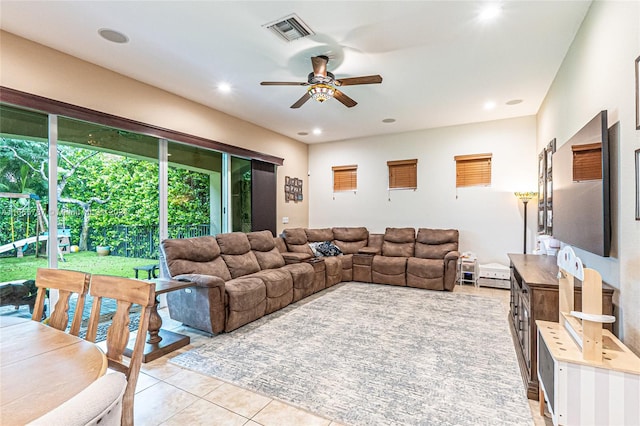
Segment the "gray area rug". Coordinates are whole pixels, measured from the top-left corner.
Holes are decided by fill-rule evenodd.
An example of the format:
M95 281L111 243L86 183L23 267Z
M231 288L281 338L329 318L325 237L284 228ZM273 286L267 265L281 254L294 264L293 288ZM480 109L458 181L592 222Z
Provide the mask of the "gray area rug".
M230 333L216 336L209 343L173 358L173 363L300 407L334 420L353 425L520 425L533 424L505 314L498 300L480 296L358 283L347 283L322 292Z

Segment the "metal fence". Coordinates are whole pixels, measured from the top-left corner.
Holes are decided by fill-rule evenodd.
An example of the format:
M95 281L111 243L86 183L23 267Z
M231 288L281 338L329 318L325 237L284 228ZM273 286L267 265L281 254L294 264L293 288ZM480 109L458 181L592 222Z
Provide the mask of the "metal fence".
M127 257L159 259L159 228L157 225L153 226L133 226L119 225L112 228L89 232L91 236L96 234L93 232L98 232L105 236L110 234L109 243L112 255ZM210 225L205 224L201 225L169 225L168 230L168 238L189 238L210 235ZM90 238L89 248L94 250L96 245Z

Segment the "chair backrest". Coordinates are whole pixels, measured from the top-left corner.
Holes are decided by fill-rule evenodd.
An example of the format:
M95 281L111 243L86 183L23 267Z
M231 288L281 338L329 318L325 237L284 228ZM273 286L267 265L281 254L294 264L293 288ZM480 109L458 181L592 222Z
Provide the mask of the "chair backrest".
M119 426L121 422L123 397L127 384L126 376L118 371L101 377L82 391L53 410L28 424L28 426L88 426L92 425L109 426Z
M113 317L111 326L107 330L107 356L109 367L125 374L127 378L127 386L123 400L122 425L133 425L133 401L147 335L150 314L155 301L155 283L119 277L99 275L93 275L91 278L90 295L94 298L87 333L87 340L94 342L96 337L98 324L100 319L100 310L103 297L116 300L116 311ZM129 340L129 310L134 303L143 307L141 314L138 331L128 366L123 361L123 354Z
M39 322L42 321L43 317L46 293L46 289L54 289L58 290L58 299L55 307L51 307L51 312L49 318L48 325L62 331L66 330L69 319L69 301L72 294L77 294L78 296L70 330L70 334L77 336L80 329L87 291L89 286L90 274L77 271L42 268L38 268L36 275L36 285L38 289L32 319Z

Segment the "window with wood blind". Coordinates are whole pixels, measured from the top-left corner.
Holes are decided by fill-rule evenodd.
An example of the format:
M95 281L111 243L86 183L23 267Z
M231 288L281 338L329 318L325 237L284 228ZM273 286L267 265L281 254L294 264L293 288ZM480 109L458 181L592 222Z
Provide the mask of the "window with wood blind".
M456 162L456 187L477 186L487 186L491 185L491 171L492 153L486 154L476 154L455 156L454 159Z
M353 191L357 190L357 165L348 165L344 166L336 166L332 167L333 175L333 192L346 191Z
M602 143L591 143L593 144L572 145L573 161L573 182L592 180L597 180L602 179Z
M413 159L409 160L387 161L389 178L388 180L389 184L388 189L417 189L417 159Z

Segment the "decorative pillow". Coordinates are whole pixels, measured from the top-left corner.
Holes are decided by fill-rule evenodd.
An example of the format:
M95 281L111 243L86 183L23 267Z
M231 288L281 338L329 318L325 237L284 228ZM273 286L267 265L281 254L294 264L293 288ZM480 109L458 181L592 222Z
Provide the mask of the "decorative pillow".
M317 248L322 244L324 244L324 242L312 242L308 244L313 253L314 257L322 257L323 255L323 254L319 252Z
M343 254L341 250L335 245L328 241L326 241L319 244L316 249L320 253L324 256L336 256L341 255Z

